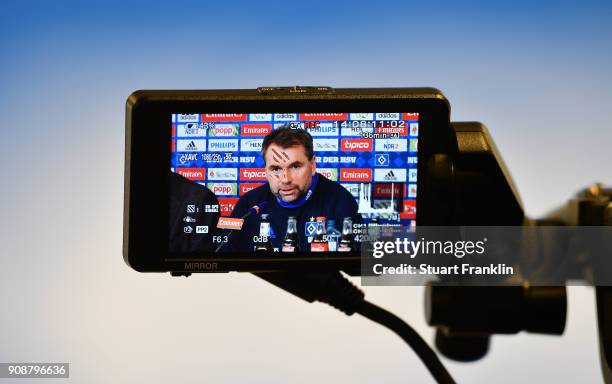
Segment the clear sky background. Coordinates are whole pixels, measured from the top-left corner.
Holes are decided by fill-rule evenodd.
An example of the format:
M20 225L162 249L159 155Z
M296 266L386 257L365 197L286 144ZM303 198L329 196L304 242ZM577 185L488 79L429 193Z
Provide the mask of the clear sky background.
M612 185L612 4L608 2L409 2L405 1L351 2L312 1L306 2L162 2L4 1L0 4L0 159L3 165L0 207L0 361L71 361L71 383L143 382L384 383L432 382L427 372L409 348L387 330L356 316L348 317L322 304L308 304L248 274L200 275L186 279L134 272L124 264L121 253L122 231L125 98L136 89L250 88L273 85L325 85L340 87L431 86L441 89L451 102L453 121L478 120L487 125L517 184L529 216L538 217L570 198L576 191L598 180ZM600 382L593 290L589 288L570 288L567 333L562 337L526 335L495 337L488 357L474 364L445 363L459 382L481 383L548 382ZM409 321L431 342L433 333L423 319L423 288L366 287L366 296Z

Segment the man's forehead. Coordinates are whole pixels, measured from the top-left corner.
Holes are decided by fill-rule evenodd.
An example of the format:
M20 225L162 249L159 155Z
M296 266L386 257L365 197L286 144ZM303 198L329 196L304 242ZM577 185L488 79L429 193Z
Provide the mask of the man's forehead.
M283 164L282 163L298 161L308 161L305 151L305 148L301 145L295 145L288 147L284 148L280 146L275 144L271 144L267 149L265 156L267 162Z

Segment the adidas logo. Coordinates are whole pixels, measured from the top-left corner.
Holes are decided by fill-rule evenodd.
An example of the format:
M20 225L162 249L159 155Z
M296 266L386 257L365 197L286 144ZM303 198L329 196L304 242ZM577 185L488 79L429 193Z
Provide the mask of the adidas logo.
M392 170L388 172L384 177L385 180L396 180L396 177L393 171Z
M186 147L187 150L196 150L198 149L194 141L191 141Z

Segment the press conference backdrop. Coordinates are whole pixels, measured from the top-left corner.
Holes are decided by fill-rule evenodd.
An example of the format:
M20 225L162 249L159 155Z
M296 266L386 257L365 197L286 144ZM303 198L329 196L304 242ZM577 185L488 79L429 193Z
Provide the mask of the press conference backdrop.
M197 183L208 187L219 198L220 216L230 216L240 196L266 183L265 162L261 152L264 137L275 129L285 127L305 129L312 137L316 171L328 179L339 183L353 196L366 223L374 219L409 226L416 216L417 177L419 114L395 112L383 113L340 113L241 113L219 114L201 113L172 115L171 170ZM306 236L313 236L316 222L306 222Z
M495 2L440 3L412 2L261 2L207 3L106 2L102 3L5 1L0 4L0 88L2 185L0 247L0 362L70 362L70 378L60 380L77 383L322 382L374 383L433 382L419 360L396 336L362 318L346 316L321 304L308 304L247 274L199 275L180 279L158 274L140 274L128 268L121 257L125 98L136 89L250 88L272 85L325 85L339 87L436 86L452 101L452 120L480 120L488 126L520 190L528 215L539 216L569 198L577 189L599 180L611 184L612 98L611 8L610 2ZM522 335L495 337L488 357L474 364L445 363L459 382L600 382L593 291L588 288L570 288L568 323L564 337ZM433 331L423 322L423 288L365 287L367 298L399 314L431 342Z

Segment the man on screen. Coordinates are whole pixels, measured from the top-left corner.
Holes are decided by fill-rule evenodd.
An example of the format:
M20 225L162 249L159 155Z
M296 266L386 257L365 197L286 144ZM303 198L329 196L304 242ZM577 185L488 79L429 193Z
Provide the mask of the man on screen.
M304 251L310 251L309 236L311 241L316 219L324 217L327 221L334 220L336 229L341 230L344 217L351 217L354 223L360 223L361 219L355 199L345 188L317 173L313 147L313 139L306 130L287 127L282 127L273 131L264 138L262 146L262 154L264 158L267 184L247 192L237 203L231 216L235 218L243 217L254 205L262 205L270 223L270 236L273 247L280 250L286 233L289 217L295 217L297 221L297 231L300 249ZM234 233L229 237L229 242L223 251L252 251L255 245L254 240L260 233L261 215L250 215L245 220L241 230Z
M174 253L206 253L214 250L212 241L215 231L215 226L219 217L219 203L217 197L209 189L173 172L169 172L170 192L169 252Z

